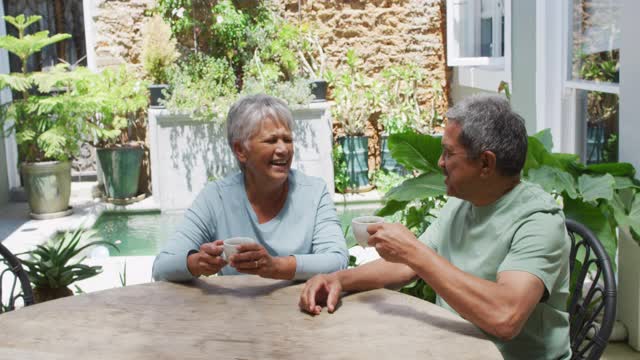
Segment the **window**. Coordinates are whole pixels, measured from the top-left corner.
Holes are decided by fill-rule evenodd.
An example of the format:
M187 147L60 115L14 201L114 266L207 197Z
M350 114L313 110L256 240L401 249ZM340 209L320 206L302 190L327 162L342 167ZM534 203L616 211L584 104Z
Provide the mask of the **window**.
M505 11L504 0L447 0L447 7L448 66L487 66L500 67L504 66L505 42Z
M578 131L576 144L583 161L587 163L613 162L618 161L619 118L618 114L619 74L621 6L621 0L571 0L569 4L570 23L567 28L567 57L565 89L571 94L571 101L575 103L573 115L578 125Z
M511 42L511 0L447 0L447 64L454 67L454 82L461 86L481 89L496 92L502 80L511 85L511 64L510 60Z

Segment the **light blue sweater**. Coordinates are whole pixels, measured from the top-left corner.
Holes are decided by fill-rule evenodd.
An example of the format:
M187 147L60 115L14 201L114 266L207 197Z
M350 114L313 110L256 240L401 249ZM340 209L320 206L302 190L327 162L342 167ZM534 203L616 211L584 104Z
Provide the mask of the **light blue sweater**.
M295 279L307 279L318 273L329 273L346 268L348 263L348 254L345 241L333 202L323 179L307 176L297 170L291 170L289 176L289 186L288 195L283 207L277 216L266 223L259 224L257 217L247 197L242 173L237 173L215 182L209 183L199 194L190 209L186 211L183 221L156 258L153 267L153 276L154 280L185 281L195 278L188 270L186 259L190 250L198 250L202 243L239 236L255 238L273 256L284 256L293 255L296 259L296 268ZM220 275L235 275L240 274L230 266L226 266L220 271Z

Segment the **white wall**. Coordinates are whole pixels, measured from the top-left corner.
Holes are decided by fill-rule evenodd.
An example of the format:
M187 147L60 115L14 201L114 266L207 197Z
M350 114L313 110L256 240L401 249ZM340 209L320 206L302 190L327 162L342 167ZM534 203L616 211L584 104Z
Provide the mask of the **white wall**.
M0 135L0 206L6 203L9 197L9 180L7 162L7 158L5 148L5 140L1 133ZM7 51L3 49L4 50L0 50L0 73L9 73ZM3 0L0 0L0 37L6 34L5 22L1 18L4 14L4 7ZM4 102L4 94L0 94L0 103Z
M524 1L512 0L512 63L511 67L512 75L512 98L511 102L514 109L525 119L525 123L528 133L531 134L536 132L536 49L535 45L536 41L536 1Z
M637 16L640 12L640 1L634 0L624 0L623 6L621 32L620 70L619 125L619 149L620 161L631 162L636 169L640 171L640 143L637 138L640 133L640 116L638 110L638 100L640 96L640 48L637 41L640 36L640 27ZM626 233L622 231L619 246L619 261L618 318L626 325L629 336L628 342L635 350L640 350L640 246L629 238L631 237Z
M640 113L639 109L640 91L640 47L638 43L640 36L640 26L637 15L640 14L640 1L634 0L624 0L621 31L622 41L620 60L620 101L619 105L620 117L619 123L620 149L620 161L630 162L640 172L640 143L637 138L640 133Z
M150 152L153 195L162 211L174 211L188 209L196 196L211 178L218 179L237 171L236 160L228 146L224 129L210 122L194 121L185 116L171 115L165 109L149 109L148 131ZM333 193L334 183L332 152L332 134L330 108L330 102L311 103L308 108L294 110L293 115L296 125L294 133L294 143L295 151L292 167L300 170L306 174L324 179L330 193Z
M509 70L505 76L510 77L502 79L510 84L512 95L512 105L517 112L524 117L526 126L529 133L534 133L536 129L536 105L535 101L536 81L535 73L536 65L536 22L535 18L536 10L536 1L529 1L511 0L511 60L507 62ZM483 93L497 93L497 85L492 89L464 86L462 84L471 82L467 79L469 70L455 67L453 79L451 86L451 96L453 103L471 95Z

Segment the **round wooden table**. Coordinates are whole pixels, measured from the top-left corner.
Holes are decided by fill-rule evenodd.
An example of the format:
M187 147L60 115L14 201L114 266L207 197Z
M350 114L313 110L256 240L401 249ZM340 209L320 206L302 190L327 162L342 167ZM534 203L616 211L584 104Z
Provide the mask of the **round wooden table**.
M0 358L25 359L312 359L501 359L500 353L492 342L472 324L432 304L394 291L382 289L345 296L334 315L325 311L316 317L299 311L297 305L303 284L263 279L252 276L225 276L198 280L184 284L159 282L114 289L70 297L35 305L0 315Z

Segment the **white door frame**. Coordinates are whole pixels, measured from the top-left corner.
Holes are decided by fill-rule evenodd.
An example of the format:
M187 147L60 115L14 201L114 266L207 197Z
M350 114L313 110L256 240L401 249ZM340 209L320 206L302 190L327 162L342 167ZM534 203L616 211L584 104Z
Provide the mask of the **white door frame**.
M18 154L15 134L12 134L4 138L4 143L6 156L7 174L9 186L10 189L19 187L21 186L18 165ZM4 49L0 49L0 73L8 73L10 72L8 51ZM10 89L3 89L0 93L0 103L3 104L12 101L12 95ZM5 21L0 21L0 36L6 35L6 25ZM4 14L4 4L3 0L0 0L0 19ZM7 123L5 126L5 130L13 124Z

